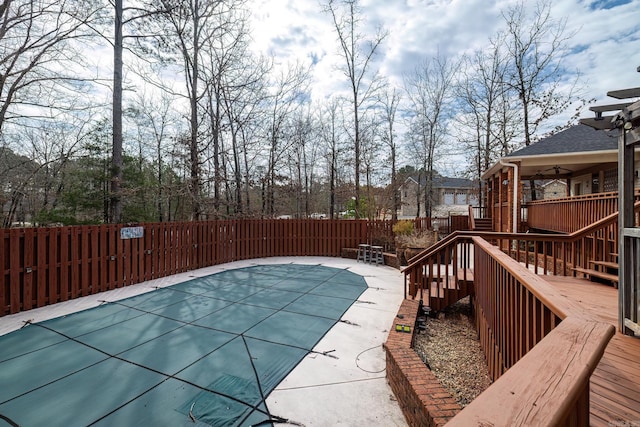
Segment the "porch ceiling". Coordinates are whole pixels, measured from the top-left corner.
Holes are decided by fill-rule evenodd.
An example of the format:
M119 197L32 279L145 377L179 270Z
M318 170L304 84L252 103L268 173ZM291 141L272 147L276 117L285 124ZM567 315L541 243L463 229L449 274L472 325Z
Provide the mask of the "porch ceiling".
M608 150L606 151L561 153L531 156L516 156L503 158L507 162L515 162L519 163L519 171L521 179L565 179L572 176L578 176L590 170L597 170L608 164L613 168L617 163L617 150ZM488 179L502 171L509 169L497 162L493 167L483 174L482 179Z

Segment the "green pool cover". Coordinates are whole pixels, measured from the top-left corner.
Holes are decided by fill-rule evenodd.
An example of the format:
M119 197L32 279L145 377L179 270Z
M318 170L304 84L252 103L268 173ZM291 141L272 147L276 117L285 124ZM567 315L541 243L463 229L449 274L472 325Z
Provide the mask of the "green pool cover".
M313 348L368 286L362 277L346 270L314 265L282 264L256 266L222 272L119 301L107 302L99 307L28 326L0 337L0 426L132 426L203 426L270 425L284 420L270 414L265 402L266 397Z

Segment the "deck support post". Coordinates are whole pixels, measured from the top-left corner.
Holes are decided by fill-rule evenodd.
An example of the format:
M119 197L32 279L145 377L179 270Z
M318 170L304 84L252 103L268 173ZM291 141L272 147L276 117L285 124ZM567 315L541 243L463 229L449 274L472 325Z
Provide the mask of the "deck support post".
M640 111L640 102L636 102L623 110L617 117L616 124L619 130L618 147L619 166L618 171L619 201L619 240L618 258L619 264L619 329L623 334L640 336L639 316L640 312L640 278L636 267L640 261L640 232L635 226L634 208L635 158L635 148L640 141L633 129L638 127L636 111Z

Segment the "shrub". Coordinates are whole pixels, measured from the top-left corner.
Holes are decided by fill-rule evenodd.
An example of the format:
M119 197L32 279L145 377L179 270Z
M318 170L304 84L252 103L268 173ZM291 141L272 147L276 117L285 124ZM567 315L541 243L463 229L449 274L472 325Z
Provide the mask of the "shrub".
M392 229L395 235L402 236L406 236L411 235L414 231L414 225L413 221L403 220L397 222L393 225Z

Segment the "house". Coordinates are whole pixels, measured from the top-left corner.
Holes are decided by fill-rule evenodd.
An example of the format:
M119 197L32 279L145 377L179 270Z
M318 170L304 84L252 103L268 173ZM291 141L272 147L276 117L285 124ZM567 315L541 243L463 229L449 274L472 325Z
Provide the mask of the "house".
M594 107L597 118L583 121L598 130L582 125L575 126L507 156L491 167L482 177L487 183L488 214L497 233L457 234L433 248L403 270L409 294L432 309L447 305L466 292L466 283L473 280L475 304L490 303L475 310L480 342L489 341L488 366L507 372L452 420L450 425L473 425L493 418L493 425L529 424L534 425L605 425L614 420L639 420L640 397L637 393L640 377L626 374L640 371L640 308L638 301L640 286L637 264L640 254L639 196L637 150L640 145L640 101ZM565 313L559 323L539 313L555 310L551 307L577 307L575 322L579 329L599 326L611 328L601 337L599 353L602 361L577 362L577 356L560 363L564 350L554 354L560 347L577 345L581 354L586 343L595 344L591 337L571 332L552 338L556 328L530 350L521 350L532 338L551 325L569 326L572 315ZM596 368L583 374L586 379L581 385L572 383L571 390L583 389L579 395L558 406L557 418L532 421L503 417L511 401L518 416L553 413L562 396L541 400L551 389L547 387L535 397L525 399L512 385L523 384L523 388L552 381L538 378L568 378L566 369L580 365ZM640 87L607 93L617 99L640 98ZM556 301L545 308L530 302L543 294L545 301ZM564 197L543 199L544 192L562 193L564 183ZM442 260L451 255L458 258L443 267ZM611 369L611 360L621 360L621 368ZM562 366L561 373L550 373L551 366ZM490 360L496 353L505 358L495 363ZM564 410L579 401L583 401L570 412ZM607 299L607 319L601 303ZM466 258L473 249L473 264ZM465 251L462 246L466 242L473 247ZM614 394L619 395L608 402L603 401ZM520 233L527 226L533 233ZM532 200L526 203L528 188ZM525 401L535 402L527 409ZM602 113L614 111L605 118ZM617 325L617 334L610 330Z
M472 180L462 178L450 177L446 177L436 173L433 179L432 216L434 211L438 212L450 210L455 210L455 206L463 206L466 213L468 205L475 205L478 203L477 192L477 184ZM413 174L406 178L400 189L401 203L399 217L407 217L426 216L425 201L424 193L426 185L426 177L422 174Z
M618 134L618 130L599 131L580 123L503 157L483 174L482 178L487 184L487 206L491 208L488 215L493 218L494 231L522 231L520 224L523 204L537 200L544 194L544 183L558 181L566 184L565 195L557 197L580 196L617 191L618 185ZM536 187L542 186L543 191L536 191L533 198L525 183L535 183ZM635 186L639 187L638 171L640 167L640 161L635 161ZM563 193L556 182L556 192Z

